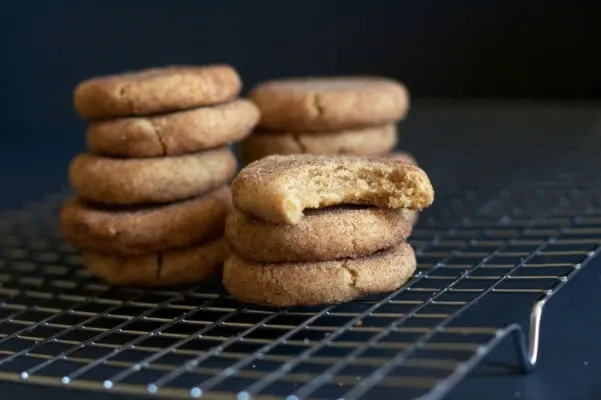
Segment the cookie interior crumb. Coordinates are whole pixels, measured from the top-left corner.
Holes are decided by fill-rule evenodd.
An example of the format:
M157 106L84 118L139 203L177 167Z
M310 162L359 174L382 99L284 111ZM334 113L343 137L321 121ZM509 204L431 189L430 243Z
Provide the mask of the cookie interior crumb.
M320 168L310 169L296 179L289 182L287 189L288 196L284 201L284 206L289 220L296 224L302 217L304 209L325 207L337 204L368 204L380 207L395 208L411 208L415 194L419 192L418 187L419 181L408 179L406 170L385 170L372 166L368 166L350 169L344 166L339 166L331 170Z

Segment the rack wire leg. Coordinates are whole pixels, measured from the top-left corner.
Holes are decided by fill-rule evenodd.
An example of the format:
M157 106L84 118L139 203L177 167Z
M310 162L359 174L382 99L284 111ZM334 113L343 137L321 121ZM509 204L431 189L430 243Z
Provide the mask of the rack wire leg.
M524 373L532 373L537 362L540 343L540 339L541 321L544 307L549 297L544 297L536 302L533 307L530 316L529 332L527 341L523 330L518 326L513 330L514 338L519 359Z

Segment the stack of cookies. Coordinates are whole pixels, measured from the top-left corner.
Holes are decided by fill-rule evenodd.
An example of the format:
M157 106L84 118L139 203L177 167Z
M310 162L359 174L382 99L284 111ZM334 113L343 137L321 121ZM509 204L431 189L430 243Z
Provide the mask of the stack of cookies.
M388 155L397 145L397 123L406 116L409 105L409 96L404 84L388 78L373 77L347 76L349 77L318 77L281 79L261 83L251 90L249 96L257 105L261 111L261 118L258 129L241 143L240 149L242 161L246 164L268 155L298 154L303 153L328 155L333 154L344 154L369 157Z
M69 178L77 196L65 203L61 211L61 230L65 239L82 251L83 263L92 273L110 284L158 286L199 282L216 275L230 251L223 237L225 218L231 210L231 195L229 184L237 169L236 160L228 145L247 136L259 120L259 109L250 101L238 98L242 84L237 71L228 65L199 66L174 66L93 78L79 84L74 93L75 107L80 116L88 120L87 141L88 152L76 156L70 165Z
M392 291L403 285L414 273L416 266L415 252L406 241L412 230L410 212L430 206L434 199L434 191L426 173L414 164L393 158L362 158L354 156L304 155L268 156L251 163L239 172L232 184L234 210L226 221L226 238L233 252L224 265L223 284L233 297L244 302L265 306L277 307L339 303L356 299L365 295Z

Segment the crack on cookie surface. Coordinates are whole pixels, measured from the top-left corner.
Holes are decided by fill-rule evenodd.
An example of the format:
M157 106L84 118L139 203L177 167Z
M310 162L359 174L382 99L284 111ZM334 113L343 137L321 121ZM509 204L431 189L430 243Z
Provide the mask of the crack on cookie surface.
M288 292L286 283L281 281L278 274L276 274L276 271L271 268L267 268L268 280L272 282L273 288L273 293L276 297L281 298L289 298L290 294Z
M349 286L360 291L360 290L357 285L358 278L359 276L358 271L357 271L349 266L349 260L345 260L340 264L342 268L348 272L351 279L350 285Z
M360 247L358 243L358 239L356 236L356 232L358 231L358 227L355 222L351 222L350 226L351 230L349 237L349 238L352 248L353 253L356 253Z
M321 118L325 113L326 109L322 102L321 96L317 93L314 93L311 97L311 107L312 109L314 114L314 118L317 119Z
M307 147L302 141L299 133L292 133L291 136L293 140L296 144L298 147L300 152L303 153L307 153L308 151Z
M167 156L167 148L163 137L160 131L160 128L156 125L152 119L147 119L152 131L156 137L160 146L161 146L161 156Z

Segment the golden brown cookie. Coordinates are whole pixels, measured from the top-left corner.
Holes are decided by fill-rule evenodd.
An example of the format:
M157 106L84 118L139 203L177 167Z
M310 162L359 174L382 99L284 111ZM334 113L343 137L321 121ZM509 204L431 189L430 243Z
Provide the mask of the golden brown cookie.
M409 244L404 242L396 246L361 258L319 262L277 263L269 264L246 261L233 253L224 264L223 275L223 284L230 294L239 301L263 306L278 307L286 307L298 305L308 306L313 305L341 303L357 299L365 295L389 292L394 291L407 282L416 269L415 253Z
M430 206L434 199L434 190L426 173L418 167L405 161L388 158L363 158L351 156L304 155L272 155L251 163L240 171L232 183L233 204L240 211L277 224L298 224L303 216L303 210L309 208L318 208L343 204L359 204L390 208L405 208L417 210Z
M234 101L209 107L205 107L148 117L131 117L112 120L98 121L89 125L87 132L87 145L91 153L111 156L140 157L172 156L185 154L216 147L232 142L237 142L249 135L259 119L259 110L250 100L240 99Z
M185 66L174 65L108 75L91 78L78 84L74 91L74 107L81 117L89 119L100 119L129 116L162 113L214 104L231 100L237 97L242 87L242 82L236 70L228 65Z
M232 248L241 258L261 262L323 261L341 258L357 258L397 244L405 240L412 232L412 220L409 210L399 210L370 207L344 206L307 210L303 219L297 225L275 225L235 211L229 215L226 224L226 239Z
M223 147L194 154L180 156L138 159L128 159L99 156L87 153L78 155L72 162L69 169L69 176L72 187L84 200L101 204L122 205L165 203L188 199L202 194L218 187L229 181L234 176L237 167L235 156L228 148Z
M260 125L271 130L320 131L333 131L394 123L406 115L409 105L409 96L406 87L401 83L388 78L365 76L346 76L341 77L314 77L281 79L264 82L251 89L249 96L258 106L261 111Z
M136 257L116 257L94 252L82 252L82 263L91 273L108 284L116 286L124 286L129 285L147 287L154 287L193 284L220 278L223 263L231 253L225 239L221 238L192 247L160 253L149 254Z
M363 156L373 156L382 155L392 150L397 145L397 133L395 124L385 126L335 132L319 133L303 133L256 131L240 144L240 150L243 163L247 164L268 155L278 154L282 155L307 153L312 154L345 154Z
M212 239L223 234L226 218L231 209L231 197L229 188L224 186L202 196L185 201L165 205L122 208L101 208L92 206L77 198L70 199L61 209L60 218L61 231L64 238L77 248L118 256L133 256L187 247Z

